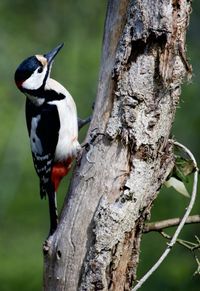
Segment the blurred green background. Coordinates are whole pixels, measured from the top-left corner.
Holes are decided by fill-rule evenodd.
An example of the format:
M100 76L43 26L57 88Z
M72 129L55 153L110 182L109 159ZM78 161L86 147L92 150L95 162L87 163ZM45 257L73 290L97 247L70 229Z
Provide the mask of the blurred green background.
M44 53L64 41L65 46L57 57L53 69L52 75L70 91L77 104L79 116L84 118L91 113L91 108L96 92L104 22L107 0L47 0L35 0L31 1L19 0L0 0L0 7L0 105L0 231L0 291L34 291L41 290L43 261L42 254L42 244L48 232L48 208L47 201L40 201L38 181L33 168L24 116L24 107L25 97L16 89L13 79L15 69L24 58L37 53ZM193 66L194 74L191 84L184 84L181 100L172 132L178 140L188 146L194 153L199 161L200 145L199 131L200 127L199 101L200 81L200 41L199 37L200 13L200 1L195 0L193 4L193 11L187 37L188 55ZM145 285L141 290L200 290L199 276L192 277L196 267L195 261L191 254L181 246L176 246L170 255L160 268ZM169 218L181 215L189 200L171 189L167 191L161 191L153 209L152 220ZM157 234L145 234L142 244L141 261L139 272L140 277L159 256L166 245L166 241ZM181 235L183 239L194 240L194 234L199 235L199 225L194 226L186 226ZM68 182L64 180L59 191L59 206L62 205ZM193 213L199 213L199 198ZM86 129L81 131L80 141L84 139Z

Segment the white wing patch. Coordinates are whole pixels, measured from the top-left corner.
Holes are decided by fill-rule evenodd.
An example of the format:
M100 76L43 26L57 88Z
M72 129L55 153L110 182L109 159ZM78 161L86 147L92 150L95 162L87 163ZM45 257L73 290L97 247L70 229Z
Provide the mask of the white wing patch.
M39 115L35 116L37 117L32 118L31 125L30 139L32 152L36 154L42 155L43 151L42 145L41 142L36 133L37 128L38 124L39 120L40 122L41 116Z

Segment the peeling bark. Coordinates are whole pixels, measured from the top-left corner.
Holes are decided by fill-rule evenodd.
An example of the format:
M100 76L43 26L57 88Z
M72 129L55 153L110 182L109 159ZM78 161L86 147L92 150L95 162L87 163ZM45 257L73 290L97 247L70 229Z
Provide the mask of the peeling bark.
M145 220L149 214L154 199L173 166L173 158L172 147L168 141L173 120L181 91L181 84L185 76L192 72L185 56L185 37L191 6L190 0L138 0L132 1L109 0L105 27L99 84L93 119L88 133L87 140L93 135L93 146L89 153L90 159L94 163L89 163L84 152L81 159L74 172L74 176L70 188L61 216L58 228L54 235L45 242L44 249L44 290L65 290L69 291L82 290L130 290L132 284L136 277L136 271L138 262L141 236ZM105 135L94 135L95 130Z

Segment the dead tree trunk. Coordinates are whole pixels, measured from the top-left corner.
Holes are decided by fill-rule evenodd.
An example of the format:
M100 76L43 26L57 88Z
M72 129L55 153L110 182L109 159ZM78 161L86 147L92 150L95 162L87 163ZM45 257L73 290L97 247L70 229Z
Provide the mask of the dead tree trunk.
M81 290L129 290L135 278L139 255L141 234L145 219L149 213L153 201L173 166L173 160L172 147L168 141L170 132L181 90L181 82L190 69L185 56L185 37L191 6L190 0L109 0L105 27L99 84L93 119L87 137L87 141L91 140L92 146L88 154L92 164L86 158L86 152L83 153L80 163L76 167L68 196L61 215L60 223L56 232L46 243L44 249L44 289L49 291L64 290L70 291ZM100 135L94 133L104 133Z

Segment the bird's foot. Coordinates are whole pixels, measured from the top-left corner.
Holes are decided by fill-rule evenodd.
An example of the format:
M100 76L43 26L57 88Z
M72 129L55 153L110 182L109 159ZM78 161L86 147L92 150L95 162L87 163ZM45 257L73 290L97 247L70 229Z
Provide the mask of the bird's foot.
M91 114L88 118L84 119L78 118L78 130L79 130L86 125L91 122L92 116Z
M91 122L93 114L90 115L90 116L85 119L78 118L78 130L79 130L84 126ZM93 102L92 107L92 112L94 110L95 102Z

